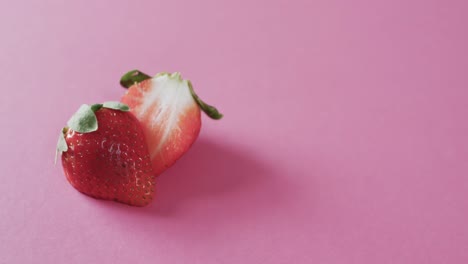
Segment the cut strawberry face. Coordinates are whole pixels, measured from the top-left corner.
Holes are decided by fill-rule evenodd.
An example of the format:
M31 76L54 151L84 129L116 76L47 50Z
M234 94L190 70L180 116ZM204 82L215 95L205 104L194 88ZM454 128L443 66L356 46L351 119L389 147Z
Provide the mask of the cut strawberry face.
M131 71L122 77L121 82L122 86L129 88L121 100L122 103L129 105L131 111L138 119L141 123L145 134L152 163L154 172L159 174L172 165L187 151L197 138L201 127L201 119L200 110L204 111L208 116L214 119L220 119L222 116L215 108L205 103L196 95L190 82L182 79L180 73L161 73L152 78L145 74L138 71Z

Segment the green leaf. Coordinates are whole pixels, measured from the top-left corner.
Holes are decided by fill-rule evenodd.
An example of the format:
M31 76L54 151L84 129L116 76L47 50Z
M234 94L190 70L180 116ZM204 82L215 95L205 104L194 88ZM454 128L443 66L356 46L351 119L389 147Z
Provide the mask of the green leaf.
M102 107L111 109L123 111L125 112L130 110L129 106L125 104L118 102L112 101L110 102L104 102L102 105Z
M102 108L103 106L103 104L94 104L91 106L91 110L94 112L95 112Z
M148 75L139 71L140 70L133 70L128 72L122 76L120 81L120 85L125 88L128 88L135 84L135 83L139 83L147 79L148 79L152 78Z
M217 120L221 119L223 116L215 107L207 104L199 98L197 94L196 94L190 81L188 81L188 85L192 96L202 110L211 118Z
M98 124L96 116L94 112L90 106L85 104L83 104L67 123L68 127L77 132L83 133L87 133L95 131L98 129Z
M55 159L55 165L57 162L58 156L64 152L65 152L69 149L68 148L64 135L65 131L66 133L66 128L64 128L60 133L59 138L57 143Z

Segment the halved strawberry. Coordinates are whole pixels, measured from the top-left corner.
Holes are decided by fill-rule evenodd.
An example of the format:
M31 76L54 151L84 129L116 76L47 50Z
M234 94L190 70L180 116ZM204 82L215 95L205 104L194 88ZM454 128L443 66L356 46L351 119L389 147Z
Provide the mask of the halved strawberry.
M120 101L130 106L132 112L140 121L144 130L153 166L153 170L157 175L161 173L175 162L187 151L197 138L201 127L201 121L200 110L204 111L211 119L219 119L223 116L218 112L216 108L205 103L195 94L191 82L187 80L183 80L179 72L171 73L160 73L153 77L151 77L137 70L129 72L123 76L120 83L123 87L130 88Z

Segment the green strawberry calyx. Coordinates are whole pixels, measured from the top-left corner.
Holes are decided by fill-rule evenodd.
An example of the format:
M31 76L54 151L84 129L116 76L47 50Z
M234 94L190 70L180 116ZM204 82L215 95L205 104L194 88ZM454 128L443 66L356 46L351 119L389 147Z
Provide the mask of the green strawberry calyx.
M175 79L181 82L184 82L188 87L193 98L202 111L206 114L211 118L217 120L221 119L223 116L215 107L208 104L203 101L194 91L192 83L188 80L183 80L179 72L170 73L162 72L155 75L155 78L162 76L166 76L172 79ZM123 75L120 81L120 85L125 88L129 88L135 84L152 78L152 77L138 70L132 70Z
M68 147L65 138L65 134L71 129L76 132L83 133L90 133L98 130L98 121L95 112L102 108L106 108L126 112L130 110L129 106L125 104L118 102L105 102L101 104L97 104L89 105L85 104L81 105L79 109L72 116L67 122L67 126L62 129L60 133L56 149L55 162L56 163L59 155L68 150Z

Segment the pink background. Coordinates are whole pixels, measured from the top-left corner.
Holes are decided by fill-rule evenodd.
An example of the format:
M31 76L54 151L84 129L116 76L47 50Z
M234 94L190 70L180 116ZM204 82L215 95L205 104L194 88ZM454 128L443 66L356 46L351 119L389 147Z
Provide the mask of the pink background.
M0 141L0 263L370 263L468 263L468 5L466 1L399 0L237 1L1 1L0 6L0 66L2 90L0 101L1 134ZM205 119L200 139L180 161L158 180L157 200L145 209L91 199L75 191L66 181L60 166L53 166L54 150L59 130L80 104L119 99L123 92L117 83L121 74L134 67L153 74L162 71L181 71L184 77L192 80L200 96L221 109L226 118L218 122Z

